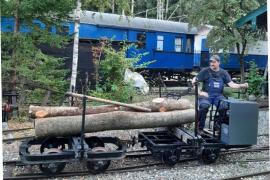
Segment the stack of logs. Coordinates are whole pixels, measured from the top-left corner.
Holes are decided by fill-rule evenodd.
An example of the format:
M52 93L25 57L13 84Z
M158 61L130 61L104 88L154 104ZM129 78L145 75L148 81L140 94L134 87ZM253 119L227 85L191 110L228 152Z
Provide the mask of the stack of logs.
M177 100L173 99L157 98L150 101L132 104L128 104L87 96L85 97L88 99L110 104L112 105L92 106L86 107L85 126L85 132L89 133L94 132L110 130L118 130L135 129L148 128L163 127L178 126L182 124L194 122L195 116L195 112L189 100L185 99L181 99ZM58 136L66 136L79 134L81 130L82 120L82 107L64 107L34 106L30 105L29 112L32 118L35 118L35 134L37 137ZM80 98L84 95L73 93L68 93L68 95Z

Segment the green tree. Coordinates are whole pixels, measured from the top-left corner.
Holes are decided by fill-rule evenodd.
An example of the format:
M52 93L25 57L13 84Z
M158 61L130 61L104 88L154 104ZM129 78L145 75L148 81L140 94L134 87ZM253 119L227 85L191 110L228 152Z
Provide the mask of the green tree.
M248 75L247 80L249 84L247 91L249 95L253 95L257 96L261 95L262 90L261 89L263 84L265 80L265 79L261 74L260 76L259 71L255 62L251 61L250 64L250 66L248 70Z
M85 0L83 1L82 2L82 9L85 10L89 10L93 11L102 12L113 13L122 14L123 12L124 11L126 15L130 14L130 1L128 0Z
M69 20L69 15L75 7L74 0L1 0L1 13L2 18L14 18L14 27L7 27L11 30L8 32L1 31L2 41L2 72L3 88L9 90L20 93L19 102L21 104L25 103L27 98L32 101L34 98L38 103L48 90L53 92L62 93L66 90L66 84L64 80L66 72L63 68L63 59L53 57L43 53L40 47L46 45L55 48L59 48L66 44L68 40L68 38L58 34L54 34L50 32L51 27L58 29L62 27L63 23ZM24 28L24 32L20 31Z
M103 47L103 50L105 57L100 63L99 70L100 78L98 83L96 86L96 90L91 92L91 94L98 97L105 98L122 102L130 102L132 97L135 93L135 91L131 84L124 82L124 74L126 69L134 69L136 63L140 60L142 55L137 55L131 58L126 58L126 52L130 46L124 44L121 49L117 50L113 49L110 43Z
M230 49L235 48L236 46L238 58L240 64L241 80L244 81L244 58L248 43L249 44L253 43L262 35L261 31L255 31L251 30L250 25L245 25L242 27L238 28L235 26L235 22L242 17L251 11L259 7L259 4L257 0L196 0L192 2L192 7L189 12L188 17L190 23L196 26L203 25L203 24L212 25L213 27L208 35L207 40L208 45L211 49L212 53L217 53L221 49L223 49L224 54L228 53Z

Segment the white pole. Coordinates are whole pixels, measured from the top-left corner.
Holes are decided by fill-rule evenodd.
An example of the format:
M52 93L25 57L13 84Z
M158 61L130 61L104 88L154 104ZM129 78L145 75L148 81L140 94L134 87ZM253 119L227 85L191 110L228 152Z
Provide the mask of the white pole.
M131 15L134 16L134 4L135 4L134 0L132 0L131 3Z
M79 31L80 21L81 5L81 1L79 0L77 0L77 7L75 11L75 16L74 33L74 37L73 54L72 71L71 77L70 90L71 91L75 91L76 87L77 70L78 62L78 58L79 40Z

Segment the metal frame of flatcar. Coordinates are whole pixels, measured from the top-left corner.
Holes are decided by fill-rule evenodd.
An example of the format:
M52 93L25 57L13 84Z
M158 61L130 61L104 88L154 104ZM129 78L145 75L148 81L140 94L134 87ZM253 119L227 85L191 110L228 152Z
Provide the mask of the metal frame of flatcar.
M83 102L82 125L80 135L75 136L63 137L59 137L49 138L51 137L44 138L30 139L22 142L19 149L19 153L22 163L34 165L35 164L39 164L54 163L75 161L83 159L87 161L91 161L110 160L120 159L125 157L126 149L126 145L122 143L120 139L116 137L85 137L84 131L85 121L86 98L87 97L83 97ZM56 140L58 145L68 145L68 149L63 149L63 151L56 154L30 154L29 150L31 146L38 145L41 147L48 141L52 140L50 139ZM106 152L92 152L87 142L92 140L92 138L98 138L98 140L105 144L113 144L117 146L117 150Z

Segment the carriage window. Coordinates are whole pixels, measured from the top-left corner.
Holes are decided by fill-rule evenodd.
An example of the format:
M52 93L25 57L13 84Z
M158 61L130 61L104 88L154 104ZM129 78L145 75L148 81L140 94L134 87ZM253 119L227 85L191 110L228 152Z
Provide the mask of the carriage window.
M163 45L164 37L159 35L157 37L157 50L162 51L163 51Z
M181 52L182 48L182 38L175 38L175 51L177 52Z
M187 53L191 53L192 52L191 43L191 38L187 38L186 45L186 51Z
M143 49L145 48L146 42L146 35L143 33L138 33L137 36L137 44L138 48Z

